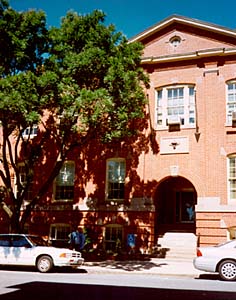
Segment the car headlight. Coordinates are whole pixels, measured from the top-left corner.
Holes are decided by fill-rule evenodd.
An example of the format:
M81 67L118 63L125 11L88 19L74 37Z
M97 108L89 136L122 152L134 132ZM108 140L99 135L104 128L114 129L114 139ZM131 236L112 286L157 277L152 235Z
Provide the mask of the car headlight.
M66 257L71 256L66 253L61 253L59 257L62 258L68 258Z
M81 253L79 252L74 252L72 253L62 253L58 256L61 258L81 258Z

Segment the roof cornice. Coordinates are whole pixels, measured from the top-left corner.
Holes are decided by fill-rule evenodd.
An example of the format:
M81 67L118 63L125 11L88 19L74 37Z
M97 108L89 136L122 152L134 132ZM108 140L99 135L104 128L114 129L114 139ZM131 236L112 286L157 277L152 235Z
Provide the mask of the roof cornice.
M179 23L180 24L186 25L213 32L236 38L236 31L225 27L213 24L208 22L204 22L199 20L185 17L177 15L173 15L157 23L146 30L138 34L129 40L129 42L141 41L146 38L155 33L175 22Z
M143 57L141 61L142 64L151 64L177 61L181 61L195 59L212 56L221 56L236 55L236 48L218 48L216 49L212 49L202 50L194 52L185 53L176 55L172 55L153 57Z

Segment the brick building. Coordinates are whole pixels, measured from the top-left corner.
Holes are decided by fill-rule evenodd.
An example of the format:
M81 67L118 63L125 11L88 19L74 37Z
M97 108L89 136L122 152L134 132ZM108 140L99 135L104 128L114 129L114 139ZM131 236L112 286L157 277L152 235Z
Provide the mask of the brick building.
M141 41L145 46L143 57L143 66L150 75L151 87L147 92L149 100L153 129L159 146L159 152L157 156L147 155L145 160L146 164L145 180L157 180L156 188L152 195L152 199L155 206L155 235L162 234L168 231L192 231L198 236L200 244L204 245L217 243L231 237L234 233L233 228L236 224L236 187L235 183L236 169L236 131L235 127L236 93L236 31L196 20L177 16L172 16L148 29L135 37L130 41ZM191 216L190 205L195 207L195 217Z
M129 42L139 41L145 45L142 61L142 65L150 77L150 88L145 91L148 101L147 110L148 116L141 136L135 141L130 140L108 149L101 145L93 144L79 157L75 151L71 155L71 159L66 162L45 200L45 205L38 205L32 213L32 217L27 226L28 231L48 235L52 243L64 244L73 226L80 224L85 227L93 243L101 243L106 250L114 250L118 247L124 247L135 242L137 248L142 249L150 248L157 243L159 239L169 232L190 233L197 237L201 245L215 244L233 237L236 224L236 71L236 31L204 22L179 16L171 16L134 37ZM3 213L1 217L2 228L7 228L7 221ZM40 171L39 181L44 176Z

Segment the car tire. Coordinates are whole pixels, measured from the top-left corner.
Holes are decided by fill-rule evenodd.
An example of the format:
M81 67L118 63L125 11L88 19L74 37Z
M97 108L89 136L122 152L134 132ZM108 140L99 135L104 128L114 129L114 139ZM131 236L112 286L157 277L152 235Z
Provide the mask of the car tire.
M219 274L222 280L229 281L235 281L236 279L236 261L232 260L226 260L222 262L221 262L219 266Z
M39 272L43 273L47 273L47 272L51 271L51 270L53 267L53 262L51 257L49 256L44 255L44 256L39 257L37 261L36 266Z

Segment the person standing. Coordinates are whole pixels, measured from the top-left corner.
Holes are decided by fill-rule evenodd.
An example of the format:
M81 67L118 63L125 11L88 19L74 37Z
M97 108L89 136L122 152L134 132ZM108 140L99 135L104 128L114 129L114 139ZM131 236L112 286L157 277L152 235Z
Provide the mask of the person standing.
M71 248L77 251L81 251L84 247L85 243L85 236L82 228L78 226L76 231L73 231L70 235L70 240Z
M75 248L75 243L76 233L76 229L74 229L69 235L69 242L68 242L70 246L69 246L71 250L74 250Z

